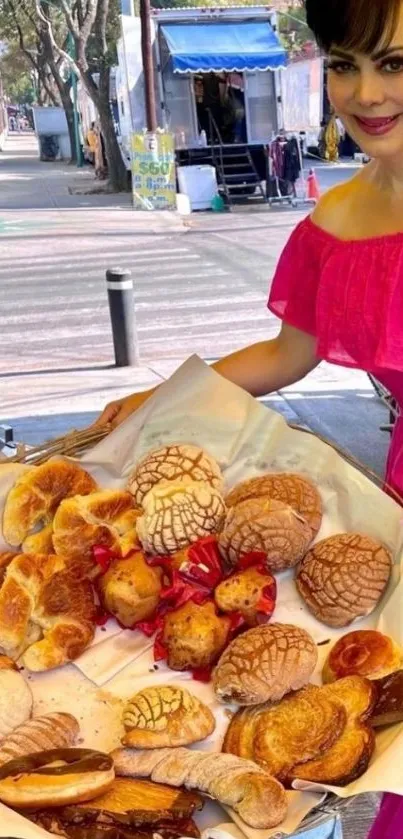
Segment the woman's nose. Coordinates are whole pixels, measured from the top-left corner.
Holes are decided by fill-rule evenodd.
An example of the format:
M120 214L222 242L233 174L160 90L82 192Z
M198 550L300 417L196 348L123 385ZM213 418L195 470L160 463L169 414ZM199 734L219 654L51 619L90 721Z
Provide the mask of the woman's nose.
M358 104L363 107L369 107L374 105L378 105L383 103L385 99L385 92L382 78L376 71L360 72L357 77L357 82L355 90L355 99Z

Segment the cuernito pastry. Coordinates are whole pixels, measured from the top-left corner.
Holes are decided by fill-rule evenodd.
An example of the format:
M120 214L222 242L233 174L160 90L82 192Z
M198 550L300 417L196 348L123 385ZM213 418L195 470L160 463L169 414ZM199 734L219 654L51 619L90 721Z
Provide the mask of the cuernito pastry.
M322 522L323 506L321 496L313 483L302 475L291 473L273 473L246 480L237 485L225 498L226 506L230 508L244 501L259 498L268 498L283 502L288 505L305 519L311 528L314 536L319 530Z
M92 641L95 631L96 610L93 590L89 580L80 578L63 558L55 555L50 556L19 554L8 566L3 584L0 589L0 647L7 655L16 660L21 659L23 665L33 671L48 670L62 665L78 657ZM12 601L14 610L9 610Z
M15 548L22 545L24 550L32 549L33 545L24 546L24 542L39 525L47 525L52 521L55 511L62 500L77 495L86 495L97 489L97 485L93 479L86 471L76 464L60 459L52 459L42 465L33 467L19 477L7 497L3 517L3 532L6 541Z
M131 550L139 548L136 529L136 523L139 516L130 493L119 490L110 489L93 493L89 496L79 496L63 501L56 512L53 524L53 542L56 553L64 556L73 555L81 557L82 568L90 576L97 572L92 553L93 546L102 546L108 548L119 556L124 556Z
M357 675L371 679L380 679L396 671L403 666L403 651L392 639L375 630L358 630L349 633L338 640L329 653L324 666L322 674L324 683L330 683L346 676Z
M218 698L224 702L235 702L241 705L257 705L270 701L279 701L284 695L307 685L317 663L317 648L311 636L304 630L296 626L276 623L253 628L233 640L220 658L213 676L213 687Z
M177 483L172 482L158 485L147 494L143 501L144 514L137 520L137 533L145 551L152 554L163 555L173 554L206 536L216 533L221 529L225 515L225 504L219 492L207 483Z
M268 570L279 571L295 566L305 554L313 538L311 529L305 520L288 505L283 502L261 497L244 501L229 509L223 530L219 537L219 549L226 562L231 568L235 567L241 556L251 552L261 552L266 555Z
M392 562L390 554L382 544L368 537L358 534L343 534L333 536L318 543L306 554L298 569L297 582L298 591L308 607L318 620L332 627L344 627L361 617L368 616L377 606L387 586L392 571Z
M204 482L221 492L223 485L223 479L220 468L216 461L201 448L191 444L172 444L155 450L147 454L137 465L129 478L127 486L138 506L142 505L145 497L151 489L162 481L185 482Z
M141 748L152 749L156 748L186 746L205 739L214 731L215 721L212 712L198 699L185 689L170 685L163 685L144 689L127 702L123 714L123 718L126 734L122 742L127 746L134 748Z
M227 644L231 627L231 619L225 616L218 616L214 605L211 601L199 606L190 601L173 612L169 613L165 616L162 640L167 652L167 661L170 668L176 670L207 668L215 663Z

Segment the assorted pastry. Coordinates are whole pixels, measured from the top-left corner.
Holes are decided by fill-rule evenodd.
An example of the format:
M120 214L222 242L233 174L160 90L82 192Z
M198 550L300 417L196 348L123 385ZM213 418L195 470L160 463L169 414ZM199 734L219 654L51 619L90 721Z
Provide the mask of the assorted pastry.
M296 779L342 787L364 774L373 756L377 728L403 721L403 650L390 638L375 630L351 630L331 645L322 669L322 687L311 683L318 664L318 646L305 628L272 620L285 571L293 578L302 603L321 624L340 630L375 611L385 592L392 572L392 556L383 545L363 534L344 532L316 542L324 513L320 494L312 482L298 473L269 474L241 482L227 494L220 466L207 452L195 445L181 444L164 446L143 456L128 479L126 489L102 489L81 466L58 458L26 470L11 489L5 502L2 530L13 552L0 553L0 800L49 831L75 839L87 839L101 829L104 839L149 839L156 832L165 839L200 835L193 818L207 796L234 810L250 828L276 828L287 815L287 790ZM33 694L19 667L38 673L74 661L92 642L97 625L113 616L123 628L137 629L154 639L154 657L173 671L190 670L196 680L212 681L212 693L220 702L238 706L226 731L221 753L197 750L215 732L216 720L210 708L185 688L172 684L150 685L124 701L122 746L110 755L76 747L80 731L74 715L59 712L33 717Z

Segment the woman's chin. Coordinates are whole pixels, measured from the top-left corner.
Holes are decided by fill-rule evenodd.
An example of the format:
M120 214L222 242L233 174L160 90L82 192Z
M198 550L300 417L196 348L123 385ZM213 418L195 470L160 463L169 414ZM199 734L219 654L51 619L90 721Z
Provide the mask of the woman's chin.
M403 123L401 117L395 126L389 133L382 135L371 135L359 128L356 122L346 124L346 131L352 138L362 152L370 158L387 159L389 158L395 160L399 155L403 161Z

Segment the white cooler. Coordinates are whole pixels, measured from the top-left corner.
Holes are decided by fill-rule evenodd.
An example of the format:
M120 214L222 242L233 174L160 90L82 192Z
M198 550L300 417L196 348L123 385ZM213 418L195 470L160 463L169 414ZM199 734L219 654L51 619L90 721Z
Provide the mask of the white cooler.
M217 185L216 172L215 167L208 165L196 165L188 166L178 167L178 174L179 192L188 196L190 204L191 210L200 210L211 209L211 204L218 191Z

